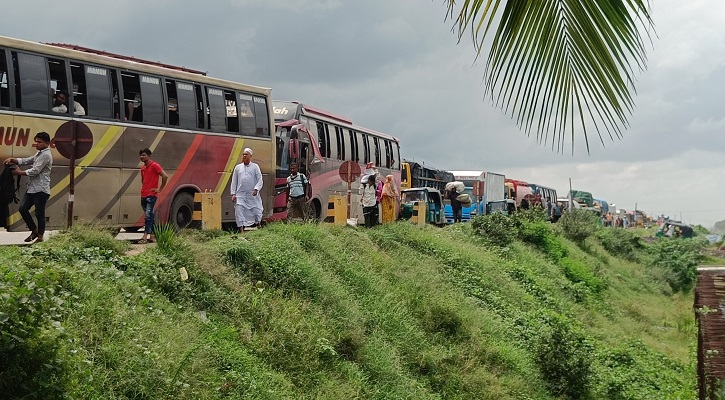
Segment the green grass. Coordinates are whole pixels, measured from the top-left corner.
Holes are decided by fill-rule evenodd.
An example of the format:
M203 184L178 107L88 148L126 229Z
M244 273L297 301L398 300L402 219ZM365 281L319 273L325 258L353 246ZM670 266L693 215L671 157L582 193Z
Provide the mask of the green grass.
M601 399L694 398L693 345L696 339L691 294L671 292L664 271L631 261L640 257L619 258L604 248L595 234L577 245L544 228L527 231L528 240L501 247L475 234L470 224L439 228L398 223L368 229L312 224L275 224L243 235L221 232L164 232L166 246L153 246L136 256L125 256L126 244L114 241L111 235L85 227L56 235L43 244L27 248L0 248L0 266L0 283L14 282L9 274L42 268L52 269L48 299L60 305L46 313L59 316L62 330L43 321L29 340L1 349L6 354L30 354L50 367L38 371L16 362L16 366L28 370L23 386L7 391L15 382L0 370L0 390L13 398L194 399L557 399L566 398ZM185 267L190 279L181 281L180 267Z

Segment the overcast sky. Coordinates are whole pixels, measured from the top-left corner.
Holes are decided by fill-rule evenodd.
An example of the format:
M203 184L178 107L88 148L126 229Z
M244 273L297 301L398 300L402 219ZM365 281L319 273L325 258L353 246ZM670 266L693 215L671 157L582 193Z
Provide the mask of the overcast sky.
M551 187L565 195L571 178L573 189L585 190L626 210L641 209L650 214L664 214L709 227L725 217L725 135L725 110L722 94L725 90L725 2L698 0L655 0L652 12L657 34L648 50L648 69L639 75L634 98L636 106L622 140L600 142L590 139L590 154L586 153L581 136L575 137L575 154L556 152L520 131L511 119L484 98L483 63L474 64L475 52L468 35L459 44L442 0L292 0L136 1L26 1L3 3L0 35L35 41L69 43L206 71L211 76L273 88L274 99L299 101L352 118L356 124L400 137L402 156L446 170L486 170Z

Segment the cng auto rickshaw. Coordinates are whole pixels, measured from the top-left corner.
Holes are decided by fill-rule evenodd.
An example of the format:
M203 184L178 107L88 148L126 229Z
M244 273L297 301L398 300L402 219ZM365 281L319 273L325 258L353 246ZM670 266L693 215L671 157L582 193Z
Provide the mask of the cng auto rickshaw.
M425 204L425 223L428 223L439 226L445 226L446 224L442 194L437 189L425 187L415 188L406 189L401 191L401 203L399 219L408 220L414 215L414 208L416 204Z

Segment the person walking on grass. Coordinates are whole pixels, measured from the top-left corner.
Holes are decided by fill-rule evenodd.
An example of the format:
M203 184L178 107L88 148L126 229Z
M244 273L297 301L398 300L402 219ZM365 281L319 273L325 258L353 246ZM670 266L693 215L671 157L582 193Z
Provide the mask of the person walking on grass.
M168 176L160 165L150 158L152 154L151 149L145 148L139 152L140 161L144 164L141 167L141 179L142 183L141 194L141 205L144 212L145 226L142 238L138 243L143 244L154 241L155 237L153 233L155 218L154 208L159 194L167 184ZM159 188L159 177L161 177L161 185Z
M14 164L19 166L32 165L30 169L22 170L18 167L12 169L12 174L18 176L28 176L27 189L18 210L31 233L24 241L29 242L35 241L41 243L44 239L44 234L46 225L45 216L46 203L50 196L50 188L51 172L53 160L49 146L51 141L49 134L45 132L38 132L34 138L35 146L38 151L34 156L23 158L9 158L4 161L5 165ZM35 207L36 224L29 212L31 207Z
M232 200L235 204L235 215L237 226L241 232L255 229L261 222L263 211L263 204L259 193L263 186L263 182L261 170L257 164L251 161L253 152L251 148L243 149L242 162L235 167L231 178L231 196Z

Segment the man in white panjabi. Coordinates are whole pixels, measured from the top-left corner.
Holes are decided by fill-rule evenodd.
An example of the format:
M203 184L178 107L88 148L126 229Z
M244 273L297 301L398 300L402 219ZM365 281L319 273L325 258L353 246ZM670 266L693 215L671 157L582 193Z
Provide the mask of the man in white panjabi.
M254 229L258 226L261 221L263 210L263 206L260 193L263 186L262 174L259 166L255 163L251 162L253 151L249 148L244 148L242 158L242 163L235 166L231 179L231 193L232 201L235 202L235 215L238 228L242 231Z

